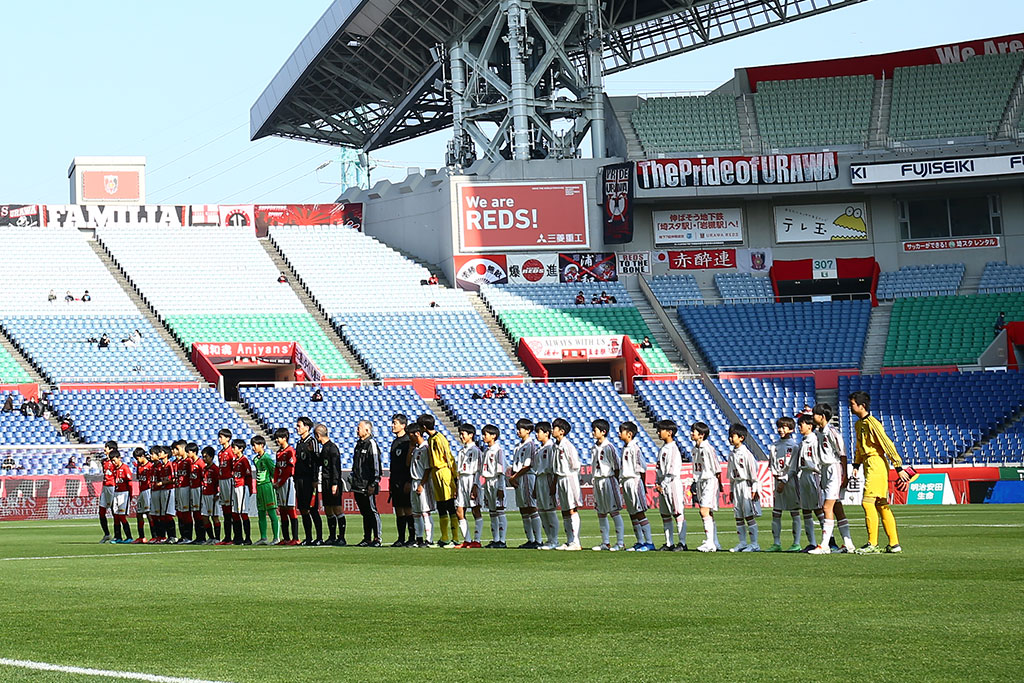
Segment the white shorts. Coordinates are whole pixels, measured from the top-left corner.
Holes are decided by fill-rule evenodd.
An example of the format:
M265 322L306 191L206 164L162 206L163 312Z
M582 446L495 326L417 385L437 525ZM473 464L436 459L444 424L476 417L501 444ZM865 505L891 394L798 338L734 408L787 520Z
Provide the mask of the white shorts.
M102 486L101 492L99 497L98 504L99 508L108 508L112 507L114 496L114 486Z
M492 479L485 479L483 486L483 496L486 506L489 511L497 511L504 510L505 506L504 501L504 490L503 481L496 478ZM503 495L502 500L498 501L498 491L502 491Z
M752 487L745 481L737 481L731 485L731 489L733 500L734 517L738 519L752 517L758 517L761 513L760 501L754 501Z
M557 479L557 496L560 508L563 512L567 512L574 508L578 508L582 506L582 496L578 476L574 475L563 477L559 476Z
M677 478L663 480L661 486L662 490L659 497L659 510L662 516L666 516L675 517L684 514L685 500L682 481Z
M798 490L797 492L798 485L795 481L786 483L780 490L781 481L775 479L774 502L773 511L795 510L799 510Z
M535 496L537 504L537 508L542 511L553 511L556 507L556 500L550 491L550 475L543 474L541 475L536 475Z
M536 497L534 493L536 481L536 475L528 472L518 478L515 487L515 495L517 506L521 509L525 507L529 508L533 508L537 507Z
M424 482L422 493L417 493L415 484L411 487L410 498L412 511L414 515L429 514L434 508L434 503L432 493L432 489L429 482Z
M596 511L599 515L606 515L621 512L622 504L622 498L619 486L616 479L609 477L593 479L593 489L594 503Z
M218 504L218 495L214 494L202 494L200 504L200 513L202 516L213 517L219 517L220 508Z
M148 489L144 490L140 490L136 500L136 514L149 514L151 509L151 491Z
M219 502L222 507L231 507L233 498L233 489L234 487L232 479L223 479L218 482L219 498Z
M248 502L250 494L249 490L244 486L236 486L233 488L232 503L232 514L247 514L249 509Z
M115 491L113 495L112 513L118 515L126 515L128 512L130 500L130 491Z
M714 478L709 479L701 479L697 480L697 487L695 500L695 504L700 508L706 508L712 511L718 510L719 504L719 493L718 480Z
M290 476L283 484L275 489L277 504L280 507L295 507L295 499L296 501L294 482Z
M191 487L176 487L174 490L175 507L178 512L189 512L191 504Z
M201 512L201 506L202 492L201 488L189 488L189 511L195 513Z
M812 470L800 470L799 475L799 493L800 505L802 509L812 510L816 510L821 508L823 504L820 475L819 473Z
M152 492L152 508L153 514L161 516L174 516L176 512L173 490L170 489L157 490Z
M479 497L475 500L472 499L472 490L475 484L478 486L477 477L470 475L461 475L458 477L455 501L456 506L465 509L476 507L480 507L482 502ZM481 494L478 490L478 496Z
M646 487L642 479L638 478L631 478L621 481L622 494L628 513L632 516L644 512L648 510L646 491Z
M823 465L820 482L823 500L839 500L842 496L840 488L842 480L841 464L837 463Z

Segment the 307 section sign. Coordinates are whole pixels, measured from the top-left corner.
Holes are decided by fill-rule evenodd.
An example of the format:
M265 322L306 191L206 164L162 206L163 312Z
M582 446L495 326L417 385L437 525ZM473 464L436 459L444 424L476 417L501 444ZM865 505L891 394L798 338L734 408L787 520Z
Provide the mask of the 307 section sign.
M567 247L578 249L589 249L588 212L585 182L516 182L512 183L462 183L457 186L457 203L460 250L464 252L563 250Z

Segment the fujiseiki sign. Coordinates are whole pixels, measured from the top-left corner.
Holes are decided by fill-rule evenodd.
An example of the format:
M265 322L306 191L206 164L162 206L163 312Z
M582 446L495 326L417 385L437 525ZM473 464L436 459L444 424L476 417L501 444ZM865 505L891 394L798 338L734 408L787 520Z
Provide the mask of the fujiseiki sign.
M872 164L851 164L851 184L863 184L926 181L1024 174L1024 153L1007 155L968 157L949 159L933 159Z
M907 499L907 504L955 504L955 500L948 474L944 473L920 473L909 484Z

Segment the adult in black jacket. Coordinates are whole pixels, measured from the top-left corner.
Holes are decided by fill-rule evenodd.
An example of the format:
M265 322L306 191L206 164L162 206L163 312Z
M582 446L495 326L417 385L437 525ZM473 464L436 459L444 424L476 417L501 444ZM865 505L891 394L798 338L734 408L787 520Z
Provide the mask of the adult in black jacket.
M318 509L317 483L320 469L320 446L314 437L312 420L307 416L298 417L296 428L299 440L295 447L296 459L294 474L297 507L302 516L305 535L305 539L302 544L306 546L322 545L322 523ZM316 532L316 539L311 538L314 525Z
M343 508L343 498L344 486L342 475L341 455L337 445L332 442L328 435L328 428L322 423L315 425L314 432L315 436L320 445L321 479L321 492L328 524L329 534L326 545L346 546L345 535L346 523Z
M358 438L354 450L351 479L352 489L363 521L363 538L358 547L380 547L381 527L381 519L377 509L375 495L380 492L381 466L381 449L373 437L372 424L366 420L361 420L356 428Z
M394 509L398 535L398 540L391 546L396 547L411 546L415 541L414 522L412 513L410 493L411 489L410 464L409 457L411 446L410 436L405 432L409 422L406 415L399 413L392 417L391 429L395 437L390 448L389 473L389 497ZM405 537L408 528L408 541Z

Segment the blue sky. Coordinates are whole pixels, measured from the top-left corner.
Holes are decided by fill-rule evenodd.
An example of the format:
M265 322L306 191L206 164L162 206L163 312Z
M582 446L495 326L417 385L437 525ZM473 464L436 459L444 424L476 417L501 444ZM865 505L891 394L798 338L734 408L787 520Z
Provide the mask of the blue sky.
M148 203L327 202L337 197L340 172L337 150L322 145L272 138L249 142L249 108L330 2L326 0L291 2L248 0L153 2L106 0L99 2L40 0L4 3L4 55L0 78L5 103L0 112L3 158L0 203L67 203L67 170L74 155L141 155L147 157ZM710 90L728 80L736 67L869 54L1024 31L1020 0L979 0L969 5L957 0L874 0L687 54L607 78L606 89L612 95ZM404 178L407 166L436 167L443 164L446 131L376 152L373 180Z

